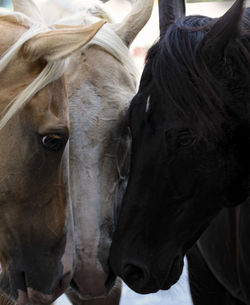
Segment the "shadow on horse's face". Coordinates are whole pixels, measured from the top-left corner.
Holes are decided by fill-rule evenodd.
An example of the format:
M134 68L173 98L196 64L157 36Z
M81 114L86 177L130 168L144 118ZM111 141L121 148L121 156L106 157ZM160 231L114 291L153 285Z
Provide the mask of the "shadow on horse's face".
M186 17L170 27L166 34L150 51L142 78L139 91L132 101L129 114L129 124L132 136L132 147L131 170L127 189L121 209L118 223L111 247L110 261L113 272L118 275L134 290L140 293L155 292L160 289L167 289L177 281L182 271L183 258L188 249L194 244L221 208L240 204L247 196L248 163L247 158L250 148L246 140L249 129L244 109L249 91L241 81L234 83L235 77L239 77L232 69L238 70L240 63L235 63L234 46L228 45L230 66L220 59L217 64L207 56L205 49L207 28L204 24L209 24L210 19L203 17ZM203 25L203 29L195 30L195 26ZM230 68L232 80L227 75ZM217 58L221 56L218 49ZM183 42L183 53L180 48Z

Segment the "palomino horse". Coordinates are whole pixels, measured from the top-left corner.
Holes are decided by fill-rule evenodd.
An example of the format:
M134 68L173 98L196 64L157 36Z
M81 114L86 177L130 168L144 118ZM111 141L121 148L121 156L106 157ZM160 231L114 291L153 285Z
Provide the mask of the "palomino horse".
M74 304L119 304L119 294L94 301L85 301L93 298L106 296L108 291L104 285L109 271L107 263L112 234L114 202L119 194L118 188L122 189L122 183L126 175L125 166L128 155L128 142L122 136L125 114L130 100L135 93L137 84L137 73L129 53L129 47L135 37L150 17L153 4L152 0L140 0L135 3L129 15L119 24L107 23L88 45L70 58L70 62L66 74L67 86L70 102L70 135L69 150L70 156L69 163L70 173L69 177L70 185L70 196L73 204L75 232L76 260L76 266L71 287L68 291L68 295ZM78 6L74 7L76 12L68 11L65 18L56 24L88 24L104 18L110 20L103 4L97 1L82 1L80 11ZM15 8L16 10L26 12L27 4ZM50 0L48 7L54 4Z
M61 162L64 149L69 134L68 113L68 104L66 96L64 80L62 76L66 63L65 58L83 46L97 31L103 25L103 21L91 26L66 27L59 30L52 30L42 24L36 23L22 14L2 9L0 13L0 110L1 114L0 127L0 157L1 161L0 172L0 259L2 270L0 281L0 287L10 296L20 304L35 303L46 304L51 302L65 290L71 279L73 268L69 251L66 241L67 209L65 189L62 178Z
M110 262L113 272L121 277L133 289L141 293L155 292L160 289L167 289L178 280L182 270L184 254L194 245L206 228L209 228L189 255L191 290L195 304L250 304L249 239L249 202L244 202L249 195L250 153L249 135L250 59L250 10L243 10L244 0L237 0L230 10L219 19L197 16L184 16L185 6L183 1L170 0L160 2L161 38L149 51L139 90L131 104L128 116L128 126L131 130L132 138L132 151L130 175L110 253Z

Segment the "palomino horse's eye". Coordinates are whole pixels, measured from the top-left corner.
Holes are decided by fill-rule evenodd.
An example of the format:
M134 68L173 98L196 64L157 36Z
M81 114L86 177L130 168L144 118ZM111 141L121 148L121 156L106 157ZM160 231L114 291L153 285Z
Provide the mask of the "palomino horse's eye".
M63 135L57 134L47 134L42 137L41 141L44 148L50 151L57 152L64 148L65 145L67 141L67 137Z
M192 131L188 130L184 130L180 132L177 138L177 145L180 147L190 147L194 145L197 139L197 137Z

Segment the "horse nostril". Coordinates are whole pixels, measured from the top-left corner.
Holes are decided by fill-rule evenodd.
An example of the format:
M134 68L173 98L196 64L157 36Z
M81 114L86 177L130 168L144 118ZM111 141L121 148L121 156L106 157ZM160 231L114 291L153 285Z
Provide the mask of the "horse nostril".
M148 280L149 276L146 268L134 264L128 263L127 265L126 263L122 271L122 277L126 283L131 284L135 284L138 286L143 286Z
M72 276L71 272L66 272L62 277L59 282L56 288L55 289L54 294L56 297L56 298L60 296L67 288L70 284L72 277Z

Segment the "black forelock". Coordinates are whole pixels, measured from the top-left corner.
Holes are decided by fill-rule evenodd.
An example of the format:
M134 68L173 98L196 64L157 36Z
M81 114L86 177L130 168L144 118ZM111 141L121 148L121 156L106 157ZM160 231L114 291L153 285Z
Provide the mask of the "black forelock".
M154 84L153 90L158 90L161 96L164 96L164 101L175 106L181 118L185 120L199 134L206 136L213 131L217 133L222 128L221 123L227 119L228 111L226 107L232 103L232 96L228 90L228 78L227 74L235 68L232 65L238 66L242 60L250 64L250 58L247 58L246 45L240 39L236 39L227 49L228 62L222 57L226 54L218 54L218 61L211 66L203 58L200 50L205 37L211 26L216 19L200 16L189 16L180 18L173 24L169 26L165 35L149 50L143 75L140 88L145 87L151 80ZM249 72L245 71L250 81Z

